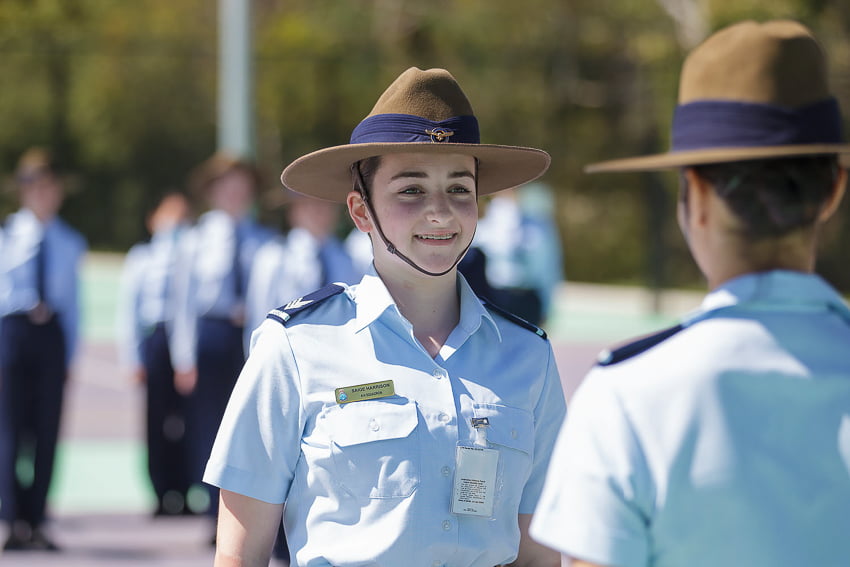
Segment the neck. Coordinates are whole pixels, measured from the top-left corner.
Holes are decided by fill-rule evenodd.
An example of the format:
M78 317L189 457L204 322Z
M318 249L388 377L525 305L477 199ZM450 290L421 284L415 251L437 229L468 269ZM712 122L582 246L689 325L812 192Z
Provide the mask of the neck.
M41 224L46 226L55 216L55 214L51 212L38 209L34 207L27 207Z
M458 323L460 315L460 301L457 289L457 273L455 269L443 276L428 276L417 273L398 274L396 270L385 270L376 264L376 268L401 313L413 326L414 335L433 358L436 355Z
M785 270L812 273L815 267L816 241L813 229L797 231L779 238L767 238L757 241L743 241L740 237L730 236L730 240L736 240L719 248L717 255L718 259L713 270L705 270L711 290L731 279L747 274L775 270Z

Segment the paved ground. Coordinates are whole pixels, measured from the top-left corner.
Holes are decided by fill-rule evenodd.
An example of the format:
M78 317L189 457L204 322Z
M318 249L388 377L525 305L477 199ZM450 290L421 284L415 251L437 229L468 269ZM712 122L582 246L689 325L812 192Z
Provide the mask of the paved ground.
M212 550L208 543L212 528L204 518L152 519L149 514L154 502L145 474L145 457L142 442L142 391L121 371L112 339L115 297L120 258L99 256L88 262L84 275L85 341L67 394L57 472L50 496L50 507L54 519L48 529L62 549L62 553L7 553L0 555L0 565L19 567L101 567L124 566L197 567L212 565ZM563 288L555 312L548 326L566 393L569 397L602 348L639 334L663 327L672 322L672 315L697 306L699 294L669 292L659 298L638 289L570 283Z

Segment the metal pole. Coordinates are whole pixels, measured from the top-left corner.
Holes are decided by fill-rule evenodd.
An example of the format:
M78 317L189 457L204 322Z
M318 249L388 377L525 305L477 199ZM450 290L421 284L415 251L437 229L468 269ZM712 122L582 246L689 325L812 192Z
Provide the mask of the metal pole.
M251 4L251 0L219 0L219 62L218 85L218 148L241 157L250 158L255 157L253 91Z

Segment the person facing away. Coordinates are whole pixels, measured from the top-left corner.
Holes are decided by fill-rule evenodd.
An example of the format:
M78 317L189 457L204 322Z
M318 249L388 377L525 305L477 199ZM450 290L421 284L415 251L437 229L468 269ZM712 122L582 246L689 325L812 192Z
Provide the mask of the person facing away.
M178 302L171 345L177 390L187 396L186 413L186 434L192 483L200 483L205 463L230 394L245 359L243 340L245 320L245 294L249 284L249 276L256 251L273 236L273 232L254 220L252 213L260 176L254 164L220 151L204 162L193 172L191 184L196 194L205 200L209 207L183 241L177 265ZM215 516L218 502L217 488L206 486L210 500L208 513Z
M337 282L352 284L360 280L363 274L357 270L342 243L335 234L339 221L341 204L309 197L287 191L285 204L288 230L285 236L271 239L259 249L252 267L246 301L247 312L246 337L250 341L250 335L262 322L271 309L303 296L326 285Z
M64 196L64 183L53 157L46 149L32 148L21 156L14 176L21 208L6 220L0 256L0 426L1 461L0 466L0 518L11 526L5 550L56 550L57 546L44 531L47 495L53 472L66 380L77 345L79 320L78 274L87 246L85 239L58 216ZM21 474L15 467L24 461L29 468L28 474Z
M471 243L477 221L477 197L530 181L546 171L550 156L539 149L479 144L477 121L465 94L447 70L409 68L392 83L353 133L349 144L322 149L295 160L283 172L282 181L290 190L346 204L356 227L368 233L374 244L374 267L354 286L330 286L272 312L254 334L250 355L235 388L207 466L205 480L222 489L215 565L266 565L282 511L293 565L385 565L490 567L515 561L528 565L558 565L558 554L529 540L527 530L565 404L551 346L541 330L482 304L456 268Z
M133 246L126 255L121 282L117 325L121 355L124 364L133 374L134 381L144 385L146 406L145 418L149 476L157 501L155 516L185 514L189 480L185 434L185 396L176 390L169 341L172 334L176 307L176 273L180 243L189 227L190 209L188 200L182 193L171 192L162 197L148 216L146 224L151 240Z
M847 566L850 555L850 309L835 290L814 272L817 234L843 196L847 175L836 156L850 151L842 139L838 104L827 88L824 55L810 31L795 21L746 22L723 28L695 49L683 65L670 153L596 164L587 169L594 172L678 168L681 176L678 216L686 241L711 290L700 307L672 328L605 354L579 387L557 444L531 533L537 540L573 558L573 566L661 567L672 566Z

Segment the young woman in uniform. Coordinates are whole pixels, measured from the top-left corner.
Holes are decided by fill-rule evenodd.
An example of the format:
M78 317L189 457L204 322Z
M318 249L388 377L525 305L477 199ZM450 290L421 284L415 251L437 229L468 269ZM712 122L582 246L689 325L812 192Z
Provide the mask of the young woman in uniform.
M481 303L456 268L472 240L477 222L477 197L528 182L545 173L550 156L537 149L479 144L477 123L468 100L453 77L445 71L409 69L397 78L353 133L350 144L323 149L299 158L284 170L281 181L294 191L346 204L356 226L371 236L375 254L373 269L354 287L330 286L273 311L253 337L251 353L234 391L207 468L205 480L222 488L216 565L266 565L282 510L294 565L383 565L491 567L499 564L558 565L558 555L528 539L527 531L565 403L551 347L543 331Z

